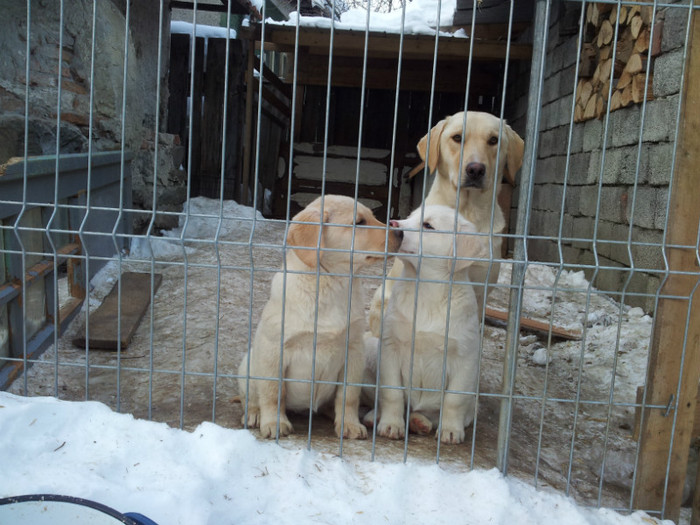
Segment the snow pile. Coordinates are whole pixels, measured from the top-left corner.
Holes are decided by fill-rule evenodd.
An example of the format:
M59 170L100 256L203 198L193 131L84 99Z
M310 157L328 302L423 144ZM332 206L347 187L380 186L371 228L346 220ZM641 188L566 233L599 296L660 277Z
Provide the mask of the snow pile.
M561 495L539 491L519 481L503 477L495 470L460 473L446 471L435 465L388 464L344 460L332 455L302 450L288 450L272 443L258 442L249 431L226 429L204 422L191 433L170 428L164 424L137 420L128 415L116 414L98 402L63 402L50 398L23 398L0 392L0 450L4 471L13 475L0 477L0 497L48 492L95 500L122 512L139 512L162 524L334 523L479 524L641 524L658 523L640 511L626 517L611 511L580 508Z
M267 222L261 213L250 207L240 205L234 201L221 201L204 197L195 197L186 202L182 213L179 217L179 226L171 230L163 231L161 237L135 237L132 241L130 253L133 258L148 259L152 258L170 260L181 257L185 254L193 254L196 250L195 246L185 244L195 241L209 240L213 241L229 238L235 234L238 239L245 240L250 237L253 227L265 229Z

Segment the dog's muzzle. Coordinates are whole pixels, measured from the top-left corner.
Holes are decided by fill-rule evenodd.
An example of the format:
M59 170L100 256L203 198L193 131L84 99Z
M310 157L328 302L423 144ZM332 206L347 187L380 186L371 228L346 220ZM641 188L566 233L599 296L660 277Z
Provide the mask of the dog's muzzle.
M475 162L470 162L465 169L465 174L462 183L462 188L476 188L478 189L483 188L486 172L486 168L483 163Z

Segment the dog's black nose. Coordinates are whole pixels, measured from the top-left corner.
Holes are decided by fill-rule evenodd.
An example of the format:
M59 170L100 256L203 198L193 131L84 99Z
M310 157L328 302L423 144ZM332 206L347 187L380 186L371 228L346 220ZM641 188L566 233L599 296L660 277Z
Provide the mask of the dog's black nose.
M484 163L472 162L466 166L466 174L468 179L472 181L480 181L484 177L486 169Z

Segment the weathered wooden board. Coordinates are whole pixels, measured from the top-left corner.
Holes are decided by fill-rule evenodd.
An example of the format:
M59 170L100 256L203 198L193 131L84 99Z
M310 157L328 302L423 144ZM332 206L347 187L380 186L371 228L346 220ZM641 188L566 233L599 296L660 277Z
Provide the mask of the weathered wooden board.
M151 275L147 273L126 272L122 274L121 295L121 317L119 317L119 304L118 281L96 311L90 314L89 321L89 348L94 349L112 350L117 351L120 339L122 351L127 348L138 326L150 303L151 295ZM72 343L82 348L86 348L86 330L84 328L80 335L74 338ZM154 294L162 282L162 274L154 274ZM121 319L121 331L119 331L119 323Z

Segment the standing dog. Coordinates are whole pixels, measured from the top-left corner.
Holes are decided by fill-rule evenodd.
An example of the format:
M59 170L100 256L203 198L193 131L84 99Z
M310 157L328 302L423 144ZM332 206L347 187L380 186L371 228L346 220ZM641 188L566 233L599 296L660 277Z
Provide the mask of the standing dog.
M446 118L431 129L429 145L427 135L420 140L417 147L421 159L427 161L429 173L435 173L435 178L423 205L437 204L459 209L460 215L475 225L478 232L492 234L493 257L501 257L502 237L493 235L502 233L506 224L503 212L493 196L498 194L504 176L512 182L522 163L524 148L524 141L502 120L488 113L470 111L466 113L466 127L464 131L465 113L461 112ZM388 279L375 293L370 310L370 328L374 337L379 337L382 317L381 305L383 289L385 306L391 293L393 281ZM472 265L469 270L469 280L475 283L496 283L501 265L488 260ZM397 260L389 273L388 277L396 277L401 274L402 262ZM484 286L475 285L478 308L483 305Z
M326 195L324 200L318 198L294 217L288 231L286 272L279 272L273 278L270 298L263 310L250 354L245 357L239 368L239 387L242 399L248 391L247 426L260 428L261 436L269 438L277 436L279 387L282 391L279 412L279 436L285 436L294 431L285 410L317 410L335 399L335 431L348 438L367 438L366 428L358 420L359 387L343 385L345 373L348 383L359 383L362 378L363 362L363 335L366 330L363 289L353 274L371 262L383 258L387 251L396 251L400 242L400 233L392 230L386 243L386 226L377 220L367 207L358 202L355 214L355 201L349 197Z
M410 401L409 430L425 435L438 426L442 408L442 419L438 437L445 444L456 444L464 441L465 429L473 420L475 408L475 394L460 394L454 392L476 392L478 379L479 341L479 319L474 288L468 284L468 269L474 261L463 258L476 258L488 256L488 236L475 234L477 230L473 224L456 214L455 209L439 205L427 205L416 210L405 221L392 221L392 225L401 228L405 234L397 256L402 262L402 279L395 282L387 307L380 365L380 385L384 387L411 387L410 400L408 391L391 388L380 388L380 414L377 430L379 435L396 439L404 436L406 402Z

